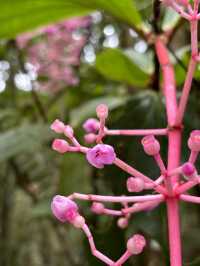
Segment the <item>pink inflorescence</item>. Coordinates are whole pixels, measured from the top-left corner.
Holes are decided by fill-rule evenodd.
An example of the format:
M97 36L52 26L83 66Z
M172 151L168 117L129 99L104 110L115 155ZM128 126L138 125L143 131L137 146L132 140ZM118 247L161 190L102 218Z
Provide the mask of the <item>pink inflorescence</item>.
M162 202L166 200L166 196L177 195L181 198L181 194L198 183L198 175L194 163L196 157L192 156L194 162L188 161L179 167L168 172L165 167L160 155L160 144L153 134L154 130L142 130L145 136L142 139L141 143L145 152L156 159L156 163L160 166L161 175L154 180L150 178L116 157L115 149L111 146L103 143L103 138L110 134L126 135L130 135L130 131L111 130L105 127L105 121L108 115L108 109L106 105L102 104L96 108L97 114L97 118L91 118L84 122L83 127L86 132L85 138L91 137L90 143L97 142L94 146L89 148L81 145L76 138L72 127L57 119L52 123L51 128L54 132L65 135L67 141L63 139L56 139L53 141L52 148L59 153L72 152L80 152L84 154L88 162L93 166L97 168L103 168L104 166L114 164L129 174L134 175L127 178L127 190L131 193L136 193L152 189L157 193L152 195L136 196L113 196L91 195L75 193L68 197L56 196L52 202L52 210L55 216L62 222L69 222L78 228L81 228L90 239L90 233L84 218L78 214L78 209L73 200L76 199L92 201L91 210L92 212L99 215L110 215L119 217L117 221L118 228L125 229L128 225L132 214L141 211L150 211L157 207ZM137 255L141 253L146 245L146 241L142 235L135 235L127 241L127 251L116 263L116 265L125 259L128 259L130 255ZM193 131L190 136L188 143L191 153L198 153L199 149L199 131ZM165 179L169 180L169 178L177 173L182 175L182 181L171 189L167 183L165 183ZM104 204L106 201L115 203L115 201L122 204L122 210L114 210L107 208ZM91 250L94 255L107 264L111 260L104 255L102 256L94 252L94 244L90 240ZM155 134L163 133L163 129L156 129ZM138 130L132 130L131 133L133 137ZM193 177L188 180L184 183L186 177ZM168 134L167 129L165 133Z
M169 230L168 231L169 239L170 261L171 266L182 266L180 226L179 215L179 203L183 201L187 202L200 203L200 198L188 194L189 190L200 183L200 179L195 166L196 161L200 151L200 131L196 130L192 131L188 140L188 146L190 150L190 155L188 159L184 164L180 163L181 153L181 140L183 125L183 117L185 112L189 94L196 65L200 58L198 48L198 20L200 19L199 8L199 1L175 0L163 0L162 2L172 8L184 18L189 21L191 28L191 57L185 82L180 99L177 99L173 64L171 64L167 47L165 42L161 36L155 36L155 49L162 72L163 76L163 88L166 105L167 124L166 128L158 129L110 129L105 126L109 112L108 107L104 104L97 106L96 110L97 118L90 118L82 125L87 134L83 137L88 144L96 143L91 147L82 146L76 138L71 127L58 120L52 123L51 127L56 133L63 134L67 137L67 141L60 139L54 140L52 148L60 153L71 152L79 152L85 155L88 162L93 166L97 168L102 168L111 164L123 170L128 175L126 182L128 192L133 193L140 193L144 190L152 190L152 193L142 195L114 196L86 194L75 193L67 197L57 196L52 200L52 210L54 215L62 222L69 222L78 228L82 229L88 239L92 254L108 266L121 266L128 260L130 256L140 254L146 246L146 241L144 236L136 234L128 240L125 253L115 262L97 249L91 232L84 218L79 215L77 206L73 200L84 200L92 203L91 208L92 212L99 215L106 215L117 217L117 224L121 229L125 229L128 225L132 215L141 211L151 211L165 201L168 210L167 214ZM113 147L104 143L105 137L113 135L143 136L141 142L144 152L148 155L153 157L160 171L159 176L154 177L150 177L141 172L117 157ZM168 140L168 160L166 164L162 159L160 152L161 148L159 142L155 136L165 136ZM107 208L107 203L120 204L121 208L113 209ZM48 33L53 34L57 29L51 29ZM74 22L70 27L74 28Z
M64 88L67 86L75 86L80 82L75 70L80 64L80 58L82 50L87 41L87 34L83 31L79 34L77 38L74 38L74 32L79 29L83 28L85 29L91 25L91 17L83 17L81 18L75 18L42 28L32 33L26 33L18 36L16 40L19 48L22 49L26 48L26 60L35 66L39 75L48 79L39 82L39 89L43 91L54 92Z

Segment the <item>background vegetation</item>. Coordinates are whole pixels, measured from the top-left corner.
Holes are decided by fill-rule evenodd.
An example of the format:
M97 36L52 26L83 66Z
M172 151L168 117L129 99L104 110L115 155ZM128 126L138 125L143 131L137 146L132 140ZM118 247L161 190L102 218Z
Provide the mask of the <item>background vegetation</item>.
M104 171L91 168L82 155L72 154L60 156L52 151L50 147L54 135L49 131L49 125L55 118L59 118L75 127L77 136L83 142L82 122L95 114L95 108L98 103L107 103L111 111L108 123L109 128L157 128L165 125L165 116L160 71L151 40L147 42L142 30L158 32L166 30L171 34L168 46L176 71L178 89L181 90L188 62L189 40L188 25L170 10L162 8L159 3L145 0L86 0L0 0L0 144L0 265L5 266L94 266L102 264L91 256L88 244L82 233L67 225L62 225L53 218L50 212L50 201L53 195L58 193L66 195L73 192L111 194L121 195L126 193L125 181L128 176L113 166L106 167ZM22 79L20 84L16 83L16 74L27 71L23 68L28 61L28 47L19 48L16 37L26 31L33 32L36 28L80 15L91 16L91 24L83 29L76 30L75 34L84 34L86 41L81 50L80 64L73 68L79 81L74 87L66 84L56 91L56 86L60 85L58 80L54 90L43 91L40 84L49 77L38 76L39 85L36 89L31 82L30 88ZM129 261L126 265L154 266L169 265L169 259L167 247L165 206L161 206L157 211L135 214L127 230L117 228L115 219L96 216L90 212L89 205L84 203L81 208L95 236L96 245L113 258L118 257L124 249L128 237L135 232L142 232L150 242L144 254ZM199 266L200 241L199 236L200 211L198 206L182 204L182 232L184 248L184 265ZM120 157L152 177L157 175L157 169L152 161L144 155L138 139L131 137L112 137L105 141L114 145ZM199 95L200 75L197 69L187 114L185 118L184 138L187 139L190 129L200 128L200 114ZM166 158L166 141L162 140L162 155ZM182 155L184 160L188 155L187 146L185 141ZM39 44L44 39L39 35L36 40ZM200 196L199 187L193 192Z

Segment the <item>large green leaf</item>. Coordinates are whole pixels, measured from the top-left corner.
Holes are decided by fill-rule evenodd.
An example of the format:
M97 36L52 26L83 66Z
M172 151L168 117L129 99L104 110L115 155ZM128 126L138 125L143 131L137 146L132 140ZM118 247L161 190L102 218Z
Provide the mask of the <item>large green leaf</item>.
M127 23L132 26L137 27L141 26L141 20L140 16L135 7L132 0L125 0L121 1L115 0L86 0L40 0L11 0L3 1L5 0L0 0L1 11L0 16L0 37L4 37L4 38L16 36L19 33L33 29L36 27L71 17L75 16L84 15L96 10L104 11Z
M22 153L25 152L35 151L41 147L42 143L43 143L51 138L51 133L47 126L41 125L30 125L26 124L28 125L23 125L17 128L15 128L4 133L0 134L0 162L17 155Z
M118 49L106 49L97 56L96 63L96 69L103 75L107 78L112 80L117 81L123 82L129 85L144 87L146 86L149 79L149 76L140 68L127 56L121 51Z

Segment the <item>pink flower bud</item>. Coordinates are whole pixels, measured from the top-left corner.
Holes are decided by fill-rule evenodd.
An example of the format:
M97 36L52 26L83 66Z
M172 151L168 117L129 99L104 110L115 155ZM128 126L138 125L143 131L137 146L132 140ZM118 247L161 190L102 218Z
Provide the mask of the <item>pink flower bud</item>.
M69 146L68 142L62 139L55 139L52 144L52 149L60 153L64 153L68 151L69 147Z
M135 235L131 238L128 240L127 245L127 249L131 254L136 255L140 254L143 250L146 244L146 240L145 239L142 235L137 234Z
M96 110L97 116L99 119L104 118L105 120L108 116L108 108L105 104L101 104L97 106Z
M142 139L142 143L145 153L151 156L157 155L159 153L160 149L160 145L159 143L153 135L148 135L150 136L147 136Z
M64 222L69 221L67 222L73 223L78 215L78 209L77 204L68 198L63 196L57 195L53 198L51 205L51 208L53 213L56 218L62 222Z
M90 134L86 134L84 137L85 142L89 144L94 143L96 141L97 137L98 136L92 133L88 133Z
M86 120L84 124L83 123L83 127L87 133L96 133L99 129L100 124L98 120L93 118L89 118L91 119Z
M57 133L63 133L64 129L65 126L63 122L57 119L52 123L50 128Z
M116 155L112 146L104 144L99 144L95 146L87 151L86 156L87 159L90 164L97 168L103 168L105 164L106 165L111 165L114 161L116 159Z
M144 191L145 185L144 179L143 181L141 178L133 177L129 177L127 180L127 188L129 192L141 192L143 189Z
M193 174L197 171L196 170L193 164L188 162L186 163L182 166L182 174L189 177L193 175L195 175Z
M73 221L73 225L77 228L81 228L85 225L85 221L84 217L83 217L79 215L77 215Z
M196 130L192 131L189 138L188 143L189 148L193 151L195 151L199 152L200 150L200 130Z
M74 134L73 128L71 126L67 125L66 125L64 129L64 133L66 137L71 138L69 139L73 138Z
M124 218L119 218L117 222L118 227L122 228L120 229L125 229L128 225L128 219Z
M104 211L104 205L103 204L98 202L94 202L91 207L92 212L96 213L97 214L102 214Z

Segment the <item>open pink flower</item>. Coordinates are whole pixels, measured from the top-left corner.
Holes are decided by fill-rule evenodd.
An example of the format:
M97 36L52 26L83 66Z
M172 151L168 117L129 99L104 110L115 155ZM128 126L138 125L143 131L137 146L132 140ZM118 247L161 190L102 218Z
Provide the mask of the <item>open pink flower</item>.
M105 164L106 165L109 165L113 163L116 158L116 155L114 150L112 146L104 144L99 144L94 147L88 150L86 154L86 159L87 157L88 162L97 168L103 168Z
M78 213L78 208L75 202L74 202L66 197L58 195L55 195L53 199L51 204L51 208L53 213L56 218L62 222L66 222L67 221L71 223L73 223L75 219L79 214Z

